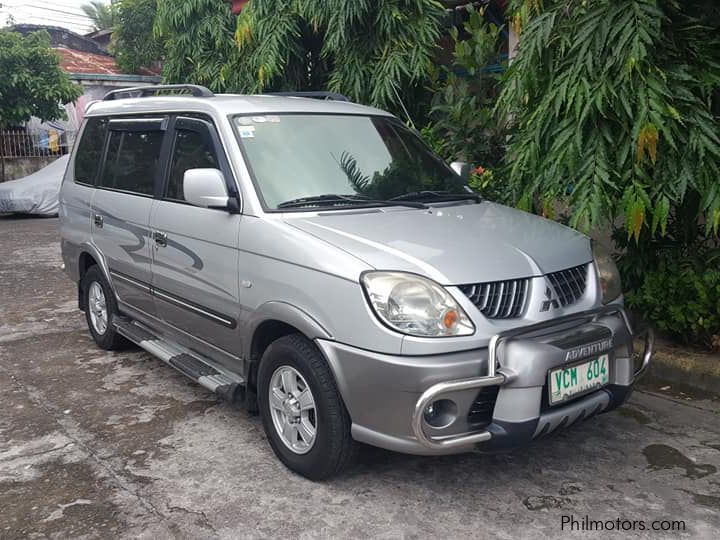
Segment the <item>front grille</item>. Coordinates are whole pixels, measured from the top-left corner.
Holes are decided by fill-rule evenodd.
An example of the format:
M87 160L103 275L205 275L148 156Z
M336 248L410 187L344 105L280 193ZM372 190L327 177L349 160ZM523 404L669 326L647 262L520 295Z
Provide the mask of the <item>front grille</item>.
M564 307L572 304L579 300L585 293L587 282L587 264L552 273L547 275L547 278L551 284L561 306Z
M493 319L507 319L520 317L524 309L529 288L530 278L519 279L459 286L460 290L471 300L486 317Z
M530 278L524 278L511 280L464 285L458 287L488 319L510 319L522 316L529 292ZM586 264L545 275L547 276L560 305L564 308L576 302L585 294L587 283L588 265Z
M483 427L491 423L499 391L499 386L490 386L488 387L483 387L479 392L468 413L467 421L474 428Z

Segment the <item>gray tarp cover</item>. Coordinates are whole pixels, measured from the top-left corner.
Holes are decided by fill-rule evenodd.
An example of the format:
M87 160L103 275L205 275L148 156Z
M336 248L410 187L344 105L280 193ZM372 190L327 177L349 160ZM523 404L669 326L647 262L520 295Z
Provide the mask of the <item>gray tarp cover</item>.
M47 216L53 216L58 214L58 197L61 184L70 155L65 155L39 171L21 179L0 183L0 213L23 213Z

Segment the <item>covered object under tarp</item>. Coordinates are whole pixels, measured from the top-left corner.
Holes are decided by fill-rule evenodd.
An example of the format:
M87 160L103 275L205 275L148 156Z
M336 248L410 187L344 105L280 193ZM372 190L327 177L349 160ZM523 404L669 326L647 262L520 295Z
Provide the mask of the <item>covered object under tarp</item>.
M70 155L65 155L44 168L21 179L0 183L0 213L18 213L51 216L57 215L59 206L58 197L61 184Z

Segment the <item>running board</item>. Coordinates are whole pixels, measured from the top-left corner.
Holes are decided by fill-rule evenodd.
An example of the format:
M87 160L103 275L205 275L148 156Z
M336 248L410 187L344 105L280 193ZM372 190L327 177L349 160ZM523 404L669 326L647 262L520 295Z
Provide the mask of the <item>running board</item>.
M114 323L117 332L143 349L198 383L205 388L220 395L226 399L234 400L237 390L246 386L243 378L217 365L210 360L175 343L166 340L154 334L151 330L137 322L122 318Z

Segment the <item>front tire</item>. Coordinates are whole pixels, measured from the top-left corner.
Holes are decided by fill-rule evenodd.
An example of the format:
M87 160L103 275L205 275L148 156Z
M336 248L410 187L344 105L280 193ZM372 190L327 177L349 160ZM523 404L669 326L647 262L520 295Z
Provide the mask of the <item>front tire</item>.
M313 343L300 334L293 334L278 339L269 346L262 357L258 374L258 397L264 428L271 446L279 459L290 469L312 480L324 480L341 472L352 460L355 445L350 434L350 419L336 387L333 375L324 359Z
M94 340L99 347L105 350L119 350L127 347L128 341L115 331L113 323L115 318L118 314L117 305L114 295L98 266L92 266L85 274L81 283L83 292L83 305L89 330Z

